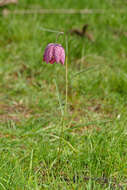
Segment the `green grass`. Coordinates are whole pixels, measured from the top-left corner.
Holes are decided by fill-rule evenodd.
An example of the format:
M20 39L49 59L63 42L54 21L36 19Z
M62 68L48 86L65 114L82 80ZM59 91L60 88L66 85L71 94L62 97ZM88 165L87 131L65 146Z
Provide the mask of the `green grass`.
M66 1L48 0L43 1L39 0L34 1L30 0L20 0L18 5L14 6L8 6L9 11L24 9L38 9L42 8L51 9L69 9L73 8L78 9L103 9L107 12L103 14L66 14L45 14L16 15L10 14L6 17L0 16L0 190L40 190L44 189L59 190L92 190L127 189L127 108L127 54L126 50L127 32L127 14L116 11L122 9L127 10L127 6L126 1L96 0L82 0L78 1L70 0ZM42 61L44 49L48 43L56 41L56 34L44 31L43 28L67 32L73 28L81 28L85 24L89 24L88 32L94 36L94 43L88 40L75 35L68 35L68 78L69 82L68 91L68 113L66 118L62 119L58 96L59 93L61 104L64 110L65 100L65 66L61 66L60 64L48 65ZM66 41L60 36L58 42L66 48ZM56 85L59 87L57 92ZM0 13L2 12L3 8L1 8Z

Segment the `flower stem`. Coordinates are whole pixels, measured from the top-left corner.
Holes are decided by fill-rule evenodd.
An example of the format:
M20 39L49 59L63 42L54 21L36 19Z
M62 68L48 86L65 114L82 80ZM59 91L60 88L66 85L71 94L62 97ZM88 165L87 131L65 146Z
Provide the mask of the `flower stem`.
M56 43L58 40L59 36L64 34L64 32L58 32L56 38Z
M66 66L65 71L66 69L65 74L66 88L66 96L65 109L65 115L67 115L68 107L68 43L67 36L65 36L66 41L65 39L66 43L66 61L65 62Z
M66 97L65 110L65 116L67 114L68 106L68 67L67 60L68 62L67 58L68 58L66 55L66 69L65 73L66 77L65 75L66 79L65 77L66 81Z

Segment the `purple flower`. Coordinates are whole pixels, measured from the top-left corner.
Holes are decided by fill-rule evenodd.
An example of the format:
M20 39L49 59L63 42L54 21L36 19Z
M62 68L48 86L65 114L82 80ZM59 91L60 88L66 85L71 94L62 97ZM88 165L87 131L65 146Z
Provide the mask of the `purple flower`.
M48 63L53 64L56 62L57 63L61 62L59 63L64 64L65 58L65 53L64 48L60 45L62 44L49 43L51 44L48 44L45 50L43 58L43 61L46 61L47 65Z

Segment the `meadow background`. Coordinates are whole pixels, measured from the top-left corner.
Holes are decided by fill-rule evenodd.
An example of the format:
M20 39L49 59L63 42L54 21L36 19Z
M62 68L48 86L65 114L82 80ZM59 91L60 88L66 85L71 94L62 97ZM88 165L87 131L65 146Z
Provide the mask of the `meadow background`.
M18 5L8 5L6 8L11 12L5 16L2 15L4 7L0 8L0 112L0 190L40 190L44 189L59 190L80 190L127 189L127 13L127 4L126 0L58 0L19 0ZM44 49L48 43L56 42L56 33L44 31L44 29L49 29L61 31L68 33L68 113L64 122L61 122L61 111L60 104L64 109L65 101L65 67L60 64L48 65L42 61ZM90 14L13 14L12 11L28 10L51 9L90 9L94 12ZM75 28L81 29L85 23L89 25L87 32L93 36L93 41L77 35L71 35L67 32ZM65 49L66 41L61 35L57 42L62 44ZM100 10L101 13L95 13L96 10Z

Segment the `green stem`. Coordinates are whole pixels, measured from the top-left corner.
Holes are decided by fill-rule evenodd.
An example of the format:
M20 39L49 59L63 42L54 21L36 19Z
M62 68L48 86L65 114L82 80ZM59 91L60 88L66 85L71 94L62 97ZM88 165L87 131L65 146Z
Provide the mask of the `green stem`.
M68 43L67 36L65 36L66 42L66 60L65 62L66 66L65 71L65 75L66 89L66 97L65 110L65 115L67 115L68 107Z
M64 32L58 32L56 38L56 44L58 40L58 38L60 35L64 35Z
M65 73L66 77L65 75L66 79L65 77L66 81L66 97L65 110L65 114L67 114L68 104L68 68L67 59L67 55L66 57L66 69Z

